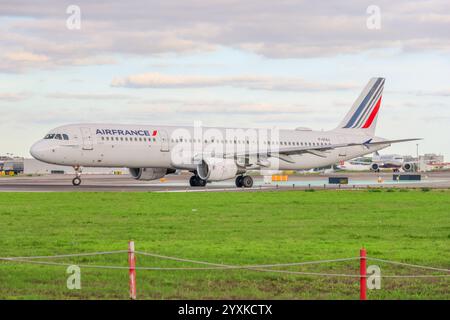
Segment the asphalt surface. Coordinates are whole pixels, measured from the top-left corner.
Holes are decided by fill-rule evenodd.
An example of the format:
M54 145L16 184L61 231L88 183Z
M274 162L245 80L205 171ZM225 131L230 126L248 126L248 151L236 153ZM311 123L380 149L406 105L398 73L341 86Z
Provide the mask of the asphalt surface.
M127 175L82 175L82 186L76 187L72 185L73 175L60 175L0 177L0 192L109 192L197 192L230 191L241 192L267 190L293 190L313 188L318 189L352 189L372 187L394 188L418 188L422 187L439 188L450 188L450 172L434 172L432 173L422 173L422 181L393 181L393 173L335 173L326 175L320 174L290 175L288 182L273 182L266 185L262 176L254 176L254 187L248 189L236 188L233 180L220 182L208 183L206 187L189 187L189 181L190 174L168 175L164 180L146 181L137 181ZM349 177L349 185L333 185L328 183L328 176ZM379 176L382 182L378 182Z

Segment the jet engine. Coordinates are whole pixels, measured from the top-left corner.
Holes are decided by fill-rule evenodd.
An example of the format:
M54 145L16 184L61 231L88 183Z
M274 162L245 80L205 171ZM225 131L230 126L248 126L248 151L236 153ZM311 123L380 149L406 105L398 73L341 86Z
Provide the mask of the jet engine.
M406 172L413 172L417 171L417 164L413 162L407 162L402 165L402 169Z
M197 173L200 178L204 180L211 181L220 181L229 179L233 178L238 174L244 172L243 170L240 170L233 159L209 158L202 160L200 164L197 165Z
M373 171L377 172L381 169L380 168L379 164L375 163L372 163L370 167L371 171Z
M146 181L155 180L163 177L167 174L173 173L177 170L172 169L162 168L130 168L129 170L132 177L137 180L141 180Z

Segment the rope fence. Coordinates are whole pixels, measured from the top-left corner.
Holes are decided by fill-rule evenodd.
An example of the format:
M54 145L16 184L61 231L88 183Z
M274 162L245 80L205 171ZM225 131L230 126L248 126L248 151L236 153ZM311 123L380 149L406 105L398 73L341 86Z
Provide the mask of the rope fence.
M370 278L443 278L450 277L450 269L419 265L367 256L365 249L361 249L360 256L355 257L297 262L269 264L237 265L223 264L163 255L141 251L134 251L134 241L129 241L129 250L102 251L97 252L40 256L0 257L0 261L41 265L60 266L70 266L74 263L57 262L53 261L41 261L44 259L56 259L105 255L128 254L128 266L101 265L89 264L75 264L81 268L86 268L120 270L129 270L130 280L130 297L135 300L136 290L136 271L140 270L159 271L196 271L219 270L245 270L269 273L310 276L360 278L360 299L366 300L366 281ZM272 269L276 268L313 265L342 262L357 261L360 260L360 274L330 273L297 271L278 269ZM447 274L408 274L386 275L366 274L366 261L373 261L405 267L421 269L437 272L443 272ZM144 266L136 266L136 255L151 257L164 260L201 265L203 267L166 267Z

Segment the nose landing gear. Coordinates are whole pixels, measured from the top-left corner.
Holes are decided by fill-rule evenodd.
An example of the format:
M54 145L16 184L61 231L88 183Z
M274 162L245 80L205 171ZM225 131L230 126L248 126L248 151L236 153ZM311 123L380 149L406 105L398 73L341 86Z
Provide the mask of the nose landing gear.
M79 186L80 185L82 181L81 180L81 175L82 171L80 167L79 166L75 166L77 167L74 167L76 177L72 180L72 184L75 186Z

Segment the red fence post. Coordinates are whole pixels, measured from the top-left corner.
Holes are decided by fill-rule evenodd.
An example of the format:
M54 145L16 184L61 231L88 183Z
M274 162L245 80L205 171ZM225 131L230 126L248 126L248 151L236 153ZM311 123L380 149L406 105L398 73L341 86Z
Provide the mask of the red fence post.
M135 300L136 298L136 268L135 270L136 265L135 250L134 241L129 241L128 250L129 273L129 279L130 295L130 299Z
M367 289L366 272L367 268L366 267L366 249L361 247L360 252L360 300L367 300Z

